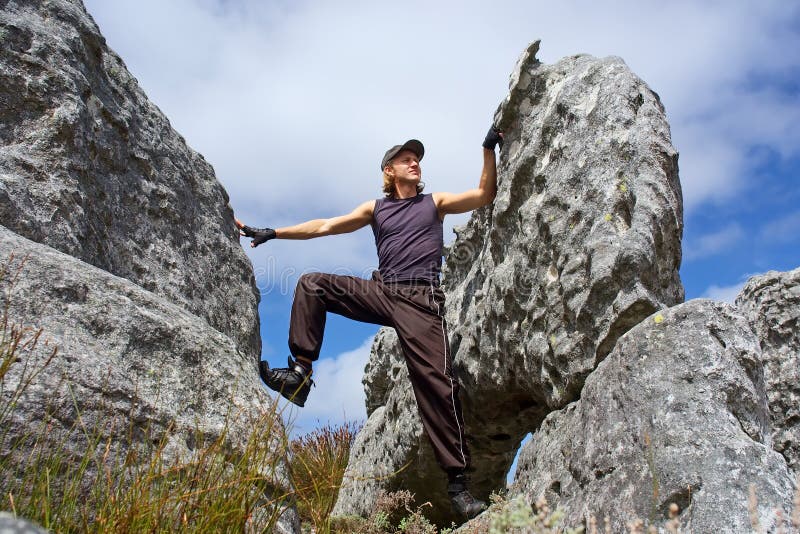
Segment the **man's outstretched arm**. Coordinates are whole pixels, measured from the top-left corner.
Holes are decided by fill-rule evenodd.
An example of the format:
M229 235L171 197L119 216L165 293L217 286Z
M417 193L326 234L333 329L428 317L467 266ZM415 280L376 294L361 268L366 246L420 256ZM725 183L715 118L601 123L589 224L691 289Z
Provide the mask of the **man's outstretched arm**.
M497 174L495 154L494 148L498 144L502 145L502 133L492 126L483 143L483 166L478 187L461 193L434 193L433 197L441 217L447 214L455 214L467 212L481 207L492 202L495 197L497 189Z
M236 224L240 231L240 235L253 238L251 248L271 239L308 239L325 236L352 232L365 226L371 222L374 210L375 200L364 202L349 214L332 218L311 220L297 225L275 229L267 228L258 229L245 225L236 219Z

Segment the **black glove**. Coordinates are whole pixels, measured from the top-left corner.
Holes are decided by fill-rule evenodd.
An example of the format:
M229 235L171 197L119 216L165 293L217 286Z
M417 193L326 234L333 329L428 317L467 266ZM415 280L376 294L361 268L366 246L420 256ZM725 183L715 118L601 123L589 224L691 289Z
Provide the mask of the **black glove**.
M503 139L501 135L501 131L494 126L491 126L482 145L485 148L489 150L494 150L495 146L499 144L499 145L502 150L503 143Z
M270 228L254 228L243 224L240 228L240 234L246 237L252 238L251 246L255 247L269 240L276 238L276 233L274 229Z

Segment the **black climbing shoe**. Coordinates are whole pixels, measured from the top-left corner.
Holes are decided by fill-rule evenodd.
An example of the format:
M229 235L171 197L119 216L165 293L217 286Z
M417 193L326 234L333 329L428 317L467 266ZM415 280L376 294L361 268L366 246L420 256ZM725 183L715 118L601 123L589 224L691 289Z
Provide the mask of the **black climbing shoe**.
M454 511L461 516L468 520L475 517L487 508L486 503L473 497L467 488L467 479L465 475L461 474L453 478L448 485L448 492Z
M298 406L303 407L310 391L311 386L313 382L310 377L311 371L307 369L295 361L289 355L288 362L289 368L280 368L270 369L267 363L264 361L259 362L259 373L262 379L270 389L278 392L284 397Z

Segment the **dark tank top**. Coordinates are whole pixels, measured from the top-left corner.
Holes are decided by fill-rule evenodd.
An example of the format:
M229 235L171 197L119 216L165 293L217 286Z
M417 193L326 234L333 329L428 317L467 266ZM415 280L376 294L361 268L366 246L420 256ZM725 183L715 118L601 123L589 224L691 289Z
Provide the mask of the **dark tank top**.
M384 282L421 281L438 284L442 262L443 240L443 225L434 202L430 194L419 194L414 197L406 199L383 198L376 200L373 216L372 226L379 259L379 271Z

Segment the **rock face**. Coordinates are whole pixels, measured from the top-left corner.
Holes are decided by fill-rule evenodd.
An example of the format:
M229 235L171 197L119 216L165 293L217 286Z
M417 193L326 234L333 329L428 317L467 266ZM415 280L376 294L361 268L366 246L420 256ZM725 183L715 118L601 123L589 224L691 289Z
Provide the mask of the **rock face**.
M149 462L137 453L152 451L152 443L166 443L164 460L189 458L219 436L234 459L248 438L260 432L269 449L267 498L289 491L285 468L284 428L258 377L256 362L260 355L258 299L252 267L239 243L227 195L209 164L172 129L167 119L147 98L118 56L108 46L80 0L0 1L0 265L0 296L11 323L42 331L40 343L8 368L0 393L4 407L13 399L16 385L31 380L4 424L0 443L4 481L15 475L9 466L22 465L24 446L48 424L39 446L65 448L64 461L82 459L90 443L80 430L87 429L109 446L106 458ZM294 532L300 530L295 511L288 510L275 531ZM54 346L58 355L36 376L29 373L43 366ZM84 480L92 480L93 462Z
M6 512L0 512L0 534L46 534L49 532L36 525L22 519L18 519Z
M542 65L535 59L538 41L523 54L512 77L510 95L498 110L495 121L505 132L505 143L500 155L498 192L494 203L475 212L447 253L444 282L452 351L462 386L462 398L474 464L473 488L482 499L492 490L501 487L521 440L551 412L577 399L586 376L604 359L622 334L656 310L682 301L684 295L678 272L681 257L682 205L677 162L663 108L657 96L617 58L569 57L553 65ZM373 434L369 423L359 438L365 451L380 447L386 440L428 444L410 429L397 429L404 438ZM449 504L438 486L423 483L417 501L431 501L449 522ZM354 479L370 476L369 464L353 451L349 473ZM410 461L432 456L412 449L388 470L393 471ZM342 510L370 504L347 502L343 493L339 504ZM420 472L440 472L433 462L415 467ZM397 378L392 387L401 389L407 386ZM403 410L417 411L413 401ZM390 487L400 479L384 483Z
M209 326L205 320L130 282L43 245L37 244L0 227L0 256L3 260L2 305L7 306L9 323L44 331L38 347L10 369L0 399L6 406L22 376L42 367L53 347L58 347L57 357L35 377L16 404L0 445L7 446L12 440L38 434L40 422L50 422L45 442L57 448L66 439L66 453L82 459L87 444L75 427L79 415L82 427L102 437L101 444L110 439L110 457L125 458L126 452L148 440L165 441L167 458L188 459L197 447L198 430L206 440L214 440L224 432L233 450L241 450L257 424L272 428L270 449L276 451L274 485L283 493L288 486L283 457L283 426L258 378L253 358L238 348L232 340ZM284 532L297 531L296 518L290 510L281 524ZM29 449L17 446L1 455L26 455ZM22 457L10 460L13 465L25 461ZM89 479L96 466L89 465ZM19 272L13 285L10 276Z
M782 454L795 473L800 473L800 268L785 273L771 272L750 279L736 300L736 304L747 316L754 328L762 349L772 428L772 447Z
M552 508L565 510L564 525L583 525L592 513L600 520L608 515L614 532L626 531L628 522L638 518L663 527L670 502L679 504L682 532L749 533L748 486L755 483L760 524L772 532L776 507L787 512L791 507L793 481L784 459L770 447L769 419L760 347L745 318L730 305L703 300L694 300L653 315L624 335L609 356L587 380L580 400L550 415L521 451L512 493L524 493L531 504L544 494Z
M260 355L257 308L258 298L250 263L239 245L227 194L215 178L212 167L174 131L166 117L149 101L120 58L107 47L104 39L79 0L55 0L46 2L1 2L0 12L0 224L25 237L47 245L135 283L180 305L228 336L256 360Z

